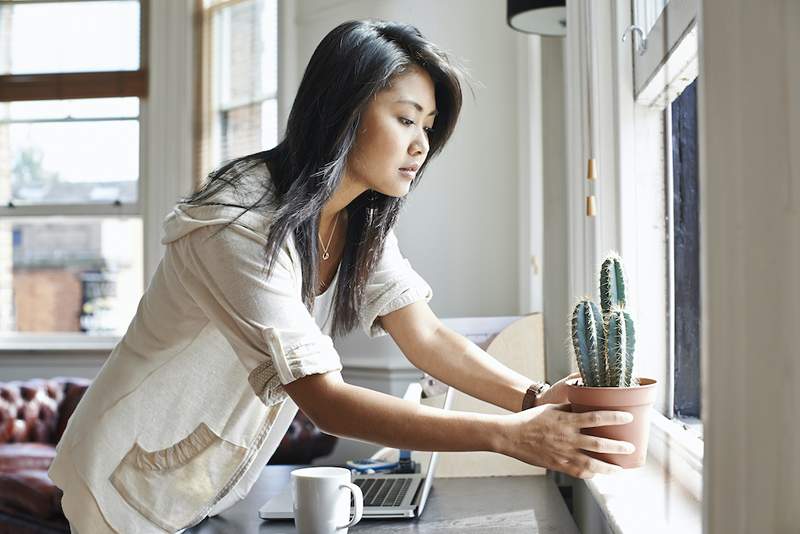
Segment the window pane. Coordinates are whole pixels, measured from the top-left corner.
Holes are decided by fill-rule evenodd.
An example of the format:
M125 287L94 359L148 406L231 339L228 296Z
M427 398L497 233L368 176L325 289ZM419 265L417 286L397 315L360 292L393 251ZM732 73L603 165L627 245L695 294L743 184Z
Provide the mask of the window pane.
M214 19L213 30L217 47L214 62L215 79L218 79L217 108L229 108L275 96L277 89L277 4L275 0L247 0L219 10Z
M234 158L263 150L276 144L277 130L277 101L274 99L239 107L220 114L220 127L222 160Z
M635 24L640 25L647 36L653 27L658 19L661 13L669 2L669 0L635 0Z
M140 67L140 6L138 0L119 0L115 1L65 2L0 5L0 74L18 74L134 70Z
M273 99L262 102L261 109L261 147L268 148L274 147L277 143L277 99Z
M701 313L700 290L700 242L699 211L700 201L698 153L697 78L695 79L671 105L672 129L673 190L674 278L674 313L675 349L674 411L679 418L687 416L699 419L701 414L700 345L700 323Z
M18 205L51 204L113 203L118 200L124 203L136 202L139 170L139 124L137 118L125 118L138 116L138 99L100 99L75 101L0 104L0 118L0 202L5 204L10 201Z
M215 84L210 98L212 111L209 144L200 148L208 154L208 165L215 167L225 160L270 148L277 144L277 0L246 0L226 7L215 8L212 14L212 31L211 78Z
M142 293L143 252L141 219L86 218L52 218L0 219L0 277L12 283L0 285L0 333L5 332L82 332L90 334L123 335L135 312Z

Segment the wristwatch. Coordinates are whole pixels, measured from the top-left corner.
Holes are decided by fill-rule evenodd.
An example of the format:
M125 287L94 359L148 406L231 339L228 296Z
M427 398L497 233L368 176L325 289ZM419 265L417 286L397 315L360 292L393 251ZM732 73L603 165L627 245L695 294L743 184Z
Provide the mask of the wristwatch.
M521 412L535 406L537 398L551 386L544 382L533 382L527 390L523 399Z

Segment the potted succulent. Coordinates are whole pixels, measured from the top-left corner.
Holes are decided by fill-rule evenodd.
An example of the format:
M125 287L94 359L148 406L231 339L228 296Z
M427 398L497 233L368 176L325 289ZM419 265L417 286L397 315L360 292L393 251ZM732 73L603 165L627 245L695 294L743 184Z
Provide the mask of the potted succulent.
M627 411L635 417L631 423L581 429L583 434L630 442L637 448L633 454L614 454L585 451L589 456L626 468L639 467L645 463L650 421L649 413L656 394L656 379L634 376L635 331L633 319L625 308L626 300L625 277L620 256L612 251L602 263L600 274L600 293L601 307L589 299L582 299L576 304L572 317L571 329L572 345L581 377L567 381L567 395L573 412L579 413L600 410Z

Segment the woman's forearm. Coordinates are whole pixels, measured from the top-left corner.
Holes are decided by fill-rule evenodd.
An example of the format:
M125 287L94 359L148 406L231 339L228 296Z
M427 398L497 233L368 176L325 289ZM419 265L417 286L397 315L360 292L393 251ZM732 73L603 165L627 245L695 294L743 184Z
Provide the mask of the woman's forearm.
M340 383L332 397L328 412L320 421L324 423L323 431L332 435L360 440L400 449L424 451L483 451L500 452L504 438L503 416L440 409L418 404L389 395L346 383Z
M512 412L520 411L525 393L532 380L501 363L464 336L443 326L417 353L407 355L414 365L437 379L471 396Z

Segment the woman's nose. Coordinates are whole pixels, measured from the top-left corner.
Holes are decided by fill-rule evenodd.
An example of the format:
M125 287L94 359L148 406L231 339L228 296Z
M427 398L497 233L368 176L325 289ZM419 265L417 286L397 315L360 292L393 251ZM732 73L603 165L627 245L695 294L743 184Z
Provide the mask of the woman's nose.
M415 137L411 145L410 150L411 154L426 154L429 150L429 143L425 134L421 133L419 136Z

